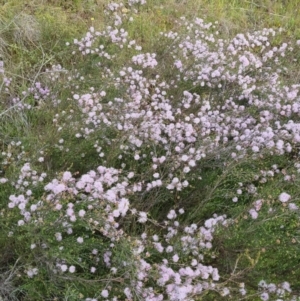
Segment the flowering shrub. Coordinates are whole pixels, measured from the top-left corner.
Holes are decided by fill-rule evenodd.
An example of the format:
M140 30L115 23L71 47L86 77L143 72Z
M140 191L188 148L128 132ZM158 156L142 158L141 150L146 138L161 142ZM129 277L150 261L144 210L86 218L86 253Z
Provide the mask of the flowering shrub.
M276 45L275 37L283 30L266 29L237 35L231 39L223 39L218 32L218 23L207 23L198 18L192 21L182 18L177 23L177 31L161 32L158 44L166 48L165 52L145 51L131 36L130 25L146 1L131 1L126 6L121 2L108 4L105 13L110 22L102 31L91 27L85 36L68 45L74 58L74 69L54 64L43 73L37 75L32 85L10 103L0 106L4 125L11 114L16 113L29 120L49 110L53 139L41 149L32 152L23 145L26 141L12 141L3 143L1 157L1 217L7 246L2 250L13 248L12 254L6 254L11 266L11 282L22 287L18 294L22 300L40 300L47 298L78 300L199 300L203 298L257 298L261 300L297 300L298 286L271 274L246 277L248 271L266 272L262 253L272 250L268 236L282 221L286 223L289 245L298 246L295 229L299 223L298 198L292 184L299 182L298 144L300 140L299 109L299 84L289 84L284 63L298 51L299 43L289 42ZM256 245L250 252L246 233L261 226L267 234L252 243ZM6 75L5 62L1 65L2 95L9 94L11 81ZM227 253L234 237L241 248L237 256ZM287 246L277 257L287 255L294 260L295 248ZM56 81L61 82L62 95L52 88ZM0 297L12 293L2 289L0 281ZM260 281L265 276L278 284ZM37 289L32 292L27 288L33 282ZM230 264L225 267L223 255L229 258ZM278 238L273 244L284 244ZM93 84L93 75L99 80ZM292 158L294 163L286 168Z

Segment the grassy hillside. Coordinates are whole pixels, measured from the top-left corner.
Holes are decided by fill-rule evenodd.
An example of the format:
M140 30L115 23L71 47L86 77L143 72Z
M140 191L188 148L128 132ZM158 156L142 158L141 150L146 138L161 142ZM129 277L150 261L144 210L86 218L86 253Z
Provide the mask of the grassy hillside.
M300 48L300 4L296 1L245 1L205 0L189 1L133 0L112 2L99 0L0 1L0 100L0 300L36 301L41 300L152 300L300 300L300 236L299 205L300 165L299 154L300 132L299 60Z

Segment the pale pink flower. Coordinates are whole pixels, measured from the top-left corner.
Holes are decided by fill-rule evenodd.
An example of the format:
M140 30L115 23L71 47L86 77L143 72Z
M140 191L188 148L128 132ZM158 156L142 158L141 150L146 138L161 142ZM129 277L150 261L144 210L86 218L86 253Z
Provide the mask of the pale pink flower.
M69 268L69 272L72 273L74 273L76 269L75 266L71 265Z
M173 247L171 246L169 246L166 248L166 252L169 253L173 251Z
M61 233L58 232L57 234L56 232L55 236L57 241L61 241L62 239L62 237Z
M109 294L108 291L109 290L102 290L101 295L102 297L107 298Z
M265 301L269 300L269 294L266 292L262 293L260 296L261 300Z
M289 283L285 281L285 283L284 281L281 285L282 289L287 290L285 291L291 292L290 284Z
M290 200L291 196L288 194L284 192L280 194L279 197L279 201L283 203L288 202Z
M299 207L294 203L289 203L288 207L289 207L290 210L294 211L299 209Z
M167 216L168 219L174 219L178 216L177 215L175 211L176 210L170 210Z
M258 215L257 211L253 208L249 210L249 214L251 215L252 219L257 219Z
M259 211L261 209L263 202L262 200L258 200L253 203L253 204L255 208L256 211Z
M90 271L92 272L90 273L95 273L96 269L95 267L91 267Z
M3 184L7 182L9 180L5 178L0 178L0 183Z
M62 209L62 205L58 203L58 204L55 205L55 209L57 210L61 210Z
M86 211L84 210L80 210L78 213L78 214L80 217L84 217L84 216L86 213Z
M18 222L18 226L22 226L26 223L22 220L19 220Z
M83 242L84 241L82 237L78 237L77 240L78 243L82 244Z
M68 172L64 172L63 177L62 176L63 181L67 182L68 181L72 178L72 176L71 172L67 171Z
M179 258L178 254L175 254L172 258L173 262L178 262Z
M154 240L152 241L158 241L159 239L158 235L153 235L152 239Z
M145 212L139 212L139 217L138 222L143 223L145 223L147 220L147 213Z
M158 252L162 253L164 249L164 248L161 243L157 242L159 243L153 243L155 248L156 248Z

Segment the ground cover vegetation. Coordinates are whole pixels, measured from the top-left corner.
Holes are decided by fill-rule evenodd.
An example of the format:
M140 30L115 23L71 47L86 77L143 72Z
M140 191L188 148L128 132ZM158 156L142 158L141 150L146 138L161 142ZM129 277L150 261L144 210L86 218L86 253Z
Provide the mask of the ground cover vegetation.
M1 1L0 70L0 300L36 301L41 300L146 300L150 301L169 300L300 300L300 229L299 210L300 161L299 157L300 135L299 56L300 52L299 5L296 1L175 1L171 0L85 1L77 0L19 1Z

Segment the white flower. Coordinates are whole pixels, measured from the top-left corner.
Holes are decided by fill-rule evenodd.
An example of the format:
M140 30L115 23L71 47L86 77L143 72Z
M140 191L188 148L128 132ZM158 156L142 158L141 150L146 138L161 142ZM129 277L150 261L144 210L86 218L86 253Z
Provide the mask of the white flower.
M98 254L98 250L97 249L93 249L92 252L93 255L97 255Z
M153 243L155 248L156 248L158 252L162 253L164 249L164 247L160 244L162 243Z
M289 207L290 210L298 210L298 206L294 203L289 203L288 207Z
M214 281L218 281L220 278L218 271L218 269L214 268L212 272L212 277Z
M269 294L266 292L262 293L260 296L261 300L266 301L269 299Z
M64 172L63 177L62 176L63 181L67 182L68 181L72 178L72 174L68 171L66 172Z
M105 298L107 298L109 294L107 290L103 290L101 293L101 296Z
M147 220L147 213L145 212L139 212L139 217L138 222L143 223L145 223Z
M228 288L226 287L222 289L224 290L220 293L222 294L220 295L225 296L229 294L230 292Z
M70 273L74 273L75 271L75 265L74 267L73 265L69 267L69 271Z
M96 269L95 267L91 267L90 271L92 272L90 273L95 273Z
M18 226L20 226L24 225L24 221L23 220L19 220L18 222Z
M179 258L179 257L176 253L172 258L173 262L178 262Z
M158 241L159 239L158 234L157 236L156 234L152 236L153 241Z
M7 182L9 180L5 178L0 178L0 183L3 184Z
M288 202L290 200L291 196L288 194L284 192L280 194L279 197L279 201L283 203Z
M192 167L196 166L196 164L195 160L191 160L187 163Z
M129 202L126 198L122 198L119 203L118 206L118 210L122 216L126 216L125 215L129 208Z
M217 219L211 218L205 221L205 227L209 229L210 228L211 228L216 225L217 221L215 220Z
M281 285L282 289L287 290L285 291L291 292L290 284L287 282L283 282Z
M169 246L166 248L166 252L169 253L173 251L173 247L171 246Z
M181 158L181 160L185 162L188 161L189 157L187 155L183 155Z
M61 241L62 240L62 236L61 233L56 233L55 236L57 241Z
M128 177L127 175L128 179L130 179L134 177L134 172L129 172Z
M261 288L266 288L267 286L267 284L265 280L261 280L258 284L258 286L263 287Z
M78 214L80 217L84 217L84 216L86 213L86 211L84 210L80 210L78 213Z
M257 211L253 208L249 210L249 214L251 215L252 219L257 219L258 215Z
M83 238L82 237L78 237L77 240L77 242L81 244L82 242L83 244Z
M175 210L170 210L170 211L167 216L168 219L175 219L177 216Z

